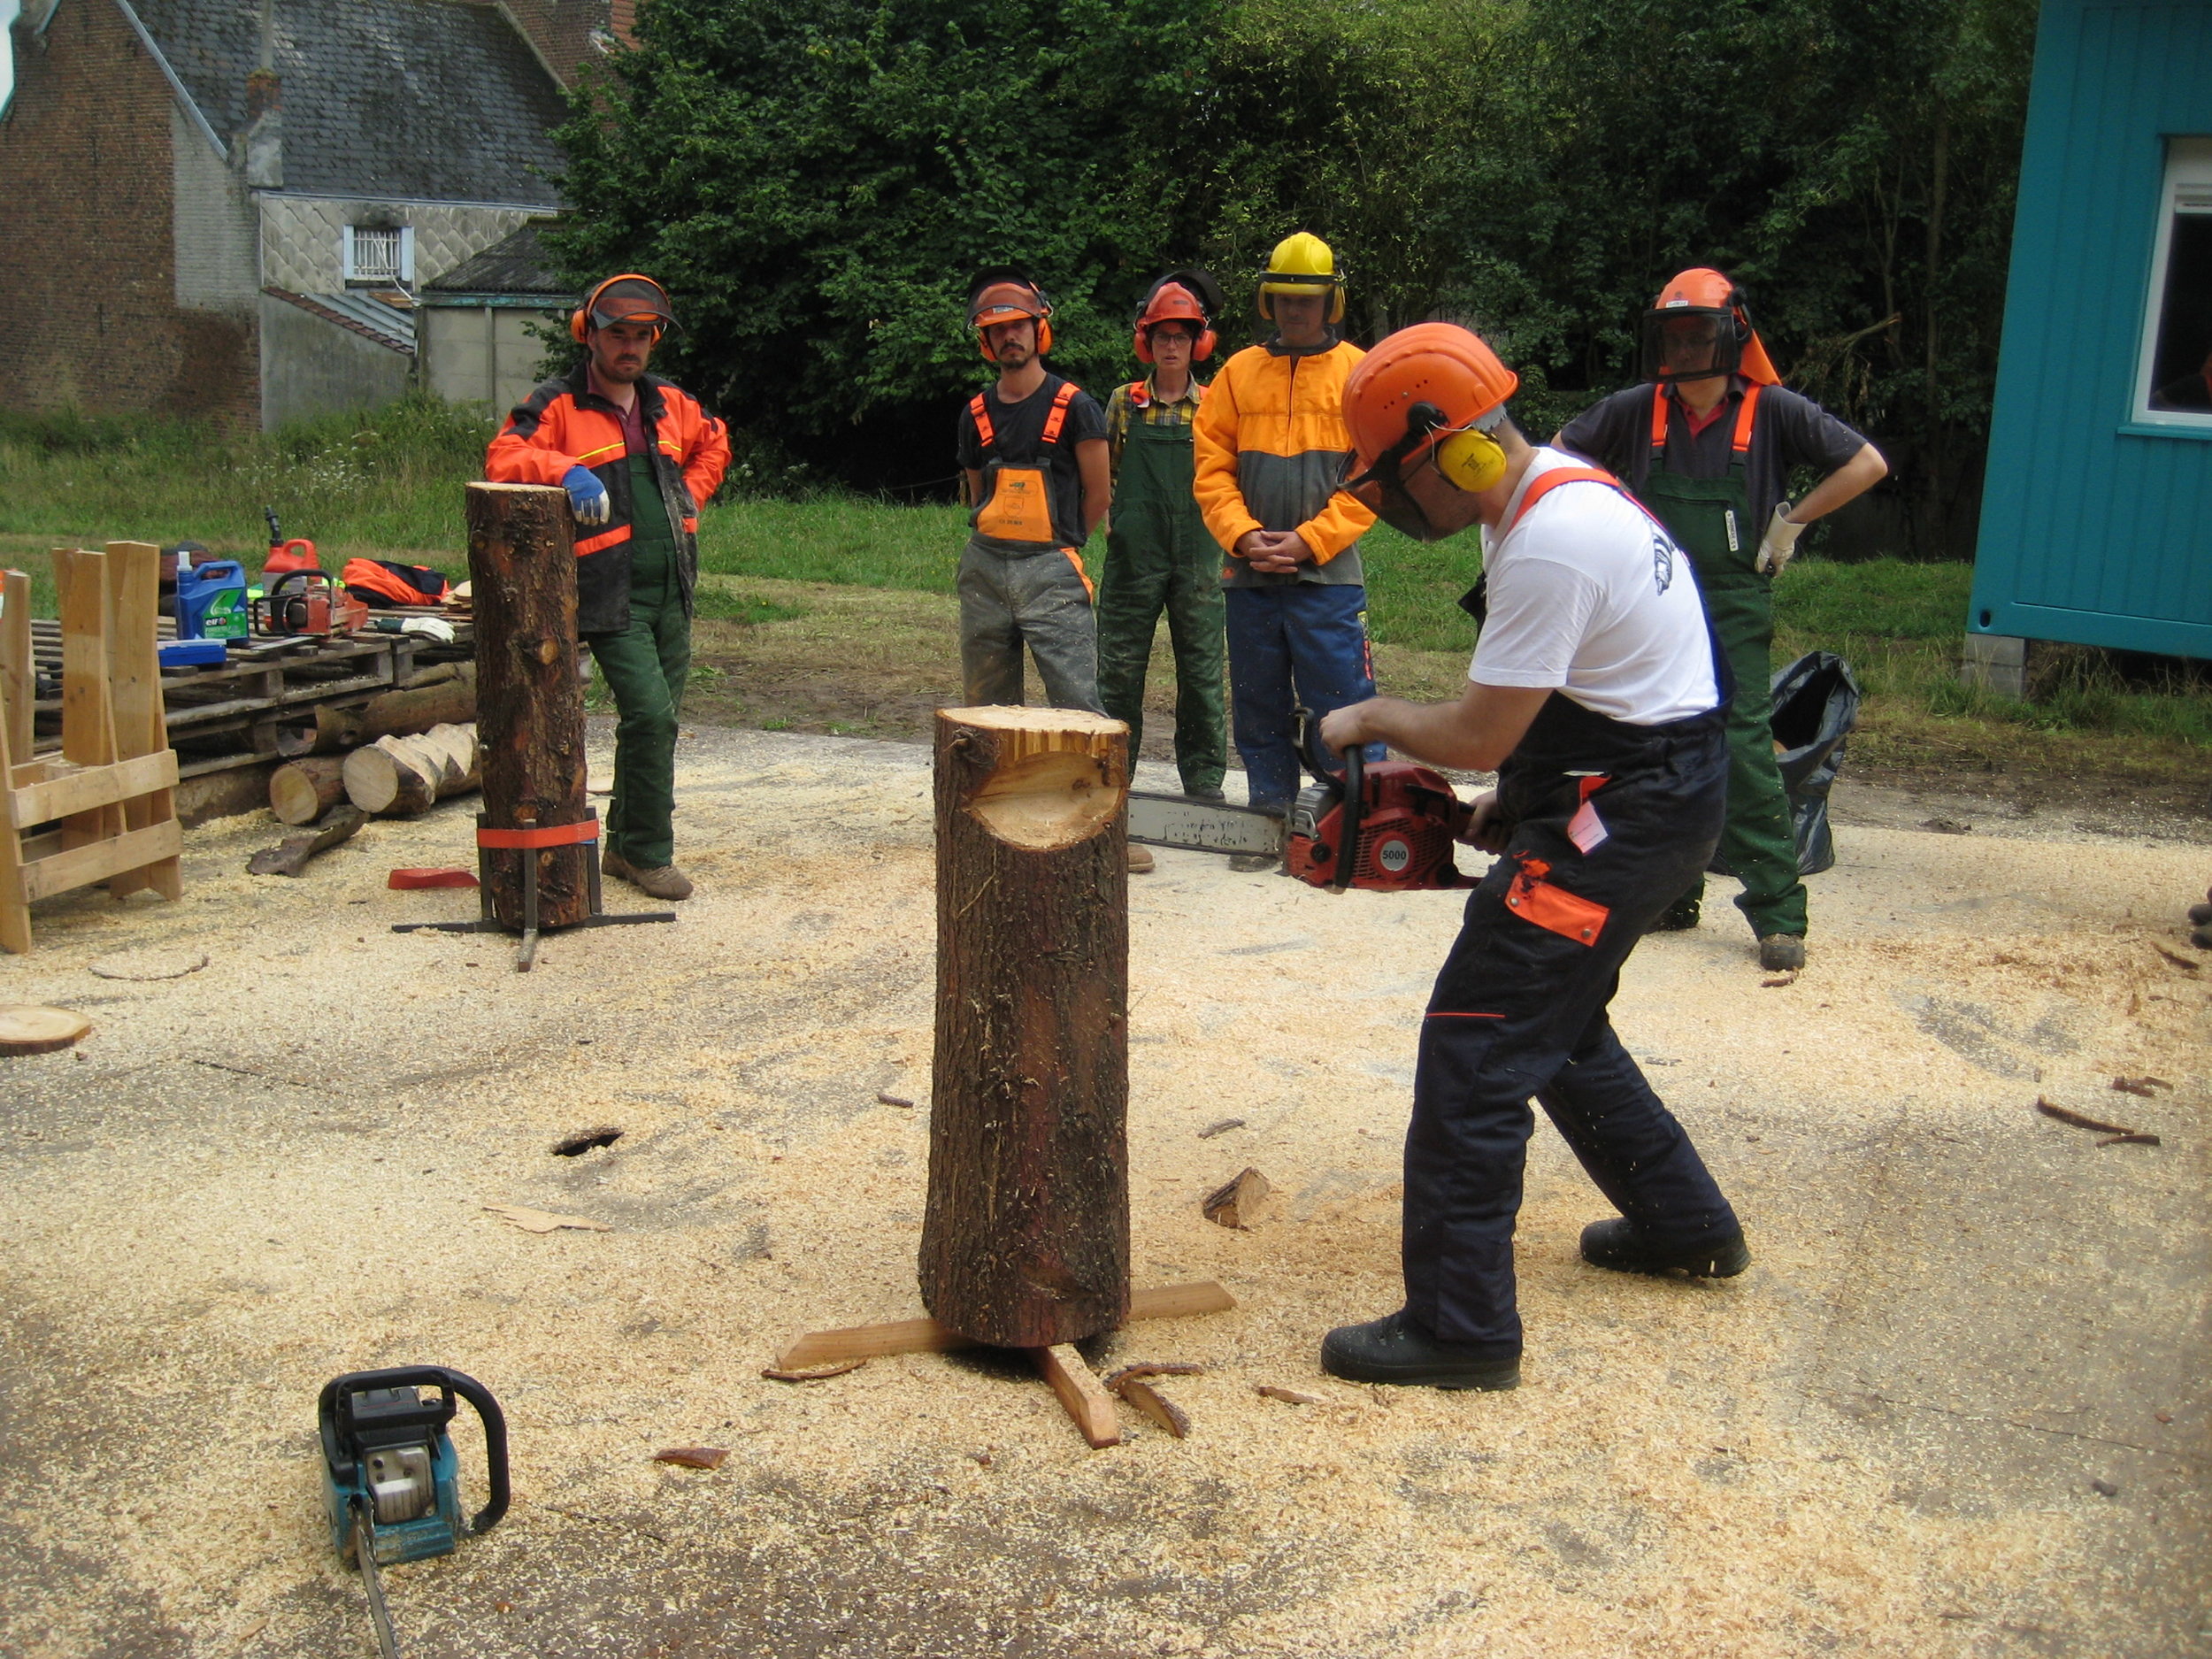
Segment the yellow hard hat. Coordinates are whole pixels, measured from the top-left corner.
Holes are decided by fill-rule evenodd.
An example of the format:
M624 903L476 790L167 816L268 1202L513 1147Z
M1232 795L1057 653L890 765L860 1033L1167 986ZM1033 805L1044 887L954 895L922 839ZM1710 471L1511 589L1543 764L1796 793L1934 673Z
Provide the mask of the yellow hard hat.
M1258 308L1263 319L1273 319L1269 296L1327 292L1333 298L1326 320L1333 325L1341 319L1344 310L1343 278L1337 273L1333 253L1329 245L1310 233L1300 231L1284 239L1273 249L1267 269L1260 274Z

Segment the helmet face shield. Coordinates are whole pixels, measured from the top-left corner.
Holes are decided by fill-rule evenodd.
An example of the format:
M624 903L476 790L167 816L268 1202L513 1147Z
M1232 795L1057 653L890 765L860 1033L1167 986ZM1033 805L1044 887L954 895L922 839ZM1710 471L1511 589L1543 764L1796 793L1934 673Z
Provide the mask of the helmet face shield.
M1643 317L1641 372L1646 381L1664 384L1736 373L1741 361L1743 330L1731 310L1676 305L1647 312Z

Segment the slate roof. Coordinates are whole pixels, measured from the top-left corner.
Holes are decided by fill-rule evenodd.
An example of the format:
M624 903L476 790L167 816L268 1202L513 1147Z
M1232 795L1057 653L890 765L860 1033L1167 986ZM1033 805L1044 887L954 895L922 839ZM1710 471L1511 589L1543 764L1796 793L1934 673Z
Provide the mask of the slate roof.
M281 81L284 182L287 191L554 206L558 197L546 177L562 160L547 131L567 115L557 85L519 34L492 6L445 0L274 0L274 65ZM244 126L246 80L259 60L259 0L132 0L134 9L205 118L227 140Z
M537 224L526 223L491 246L442 275L422 289L426 296L442 293L542 295L569 298L574 291L555 276L548 256L539 242Z

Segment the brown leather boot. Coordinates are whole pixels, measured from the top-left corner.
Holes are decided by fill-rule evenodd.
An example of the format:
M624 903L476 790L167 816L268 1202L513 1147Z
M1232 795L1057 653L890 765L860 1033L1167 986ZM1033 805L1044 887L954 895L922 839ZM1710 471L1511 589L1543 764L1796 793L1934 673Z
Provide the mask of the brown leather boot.
M602 869L603 873L626 881L650 896L665 901L675 902L687 899L694 892L693 883L672 864L649 869L637 869L610 847L603 852Z

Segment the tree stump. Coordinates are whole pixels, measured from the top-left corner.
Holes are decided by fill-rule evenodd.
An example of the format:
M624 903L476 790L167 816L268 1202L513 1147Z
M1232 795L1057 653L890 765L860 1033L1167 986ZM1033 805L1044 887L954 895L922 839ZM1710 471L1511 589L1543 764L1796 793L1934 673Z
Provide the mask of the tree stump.
M469 559L474 602L477 721L486 826L499 829L543 828L582 823L588 817L582 687L576 672L577 593L570 506L565 491L545 486L472 483L467 486ZM574 843L531 850L490 849L485 886L496 920L511 929L522 927L522 858L537 862L540 926L549 929L574 925L590 914L588 859L597 855L595 846Z
M975 1342L1039 1348L1071 1342L1121 1325L1128 1309L1125 795L1128 729L1120 722L1072 710L996 707L940 710L936 723L938 987L928 1193L919 1267L922 1301L936 1321Z

